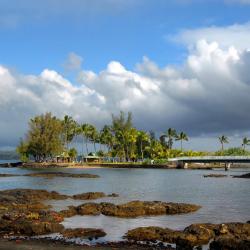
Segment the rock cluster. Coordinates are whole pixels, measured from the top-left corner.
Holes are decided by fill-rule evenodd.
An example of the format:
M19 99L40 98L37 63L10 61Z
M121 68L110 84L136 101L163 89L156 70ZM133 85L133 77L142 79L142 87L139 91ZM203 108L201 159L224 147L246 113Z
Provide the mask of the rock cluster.
M33 173L26 174L23 176L38 177L43 177L50 178L59 177L63 177L80 178L99 178L99 176L97 175L85 173L73 173L55 172L37 172Z
M124 204L117 205L110 203L105 202L99 203L86 203L79 206L75 207L76 213L80 215L97 215L102 214L107 216L126 217L132 217L130 218L141 216L164 215L188 213L198 210L200 206L192 204L176 203L172 203L157 201L132 201Z
M220 174L209 174L207 175L203 175L204 178L210 177L215 178L219 178L228 177L228 175Z
M228 223L226 224L193 224L186 228L182 231L178 231L172 230L168 228L152 227L144 227L138 228L128 231L125 237L130 240L139 241L159 241L171 243L175 243L180 249L191 249L195 246L206 244L213 240L210 246L210 250L225 249L250 249L245 246L249 246L250 242L250 223ZM243 245L247 248L242 248ZM226 246L232 246L227 248Z
M250 173L248 173L241 175L236 175L232 177L234 178L250 178Z

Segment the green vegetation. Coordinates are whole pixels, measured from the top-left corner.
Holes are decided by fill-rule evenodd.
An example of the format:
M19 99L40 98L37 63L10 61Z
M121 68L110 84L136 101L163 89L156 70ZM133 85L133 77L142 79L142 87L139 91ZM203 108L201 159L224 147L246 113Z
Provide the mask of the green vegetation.
M17 149L17 151L22 161L27 161L31 158L38 162L55 159L57 157L68 158L74 161L77 157L78 153L76 149L73 145L81 144L81 155L88 155L92 153L89 149L89 145L92 144L95 155L103 157L115 157L118 161L127 162L151 162L152 159L156 163L164 163L169 158L184 156L197 156L214 155L207 152L200 152L189 150L187 151L183 150L183 142L188 140L187 134L183 132L178 133L174 128L170 128L163 134L158 139L153 131L147 132L142 130L138 130L133 126L132 119L132 113L125 114L123 111L118 116L112 115L112 121L110 125L105 125L99 132L94 125L86 123L82 124L78 124L73 118L67 115L61 120L49 113L44 114L32 118L29 123L29 128L25 139L21 139ZM215 155L247 155L250 153L246 150L246 146L250 144L250 140L246 136L243 140L242 147L224 150L224 144L228 142L228 138L223 135L219 138L221 145L221 151L216 152ZM173 145L175 141L180 141L180 149L174 149Z

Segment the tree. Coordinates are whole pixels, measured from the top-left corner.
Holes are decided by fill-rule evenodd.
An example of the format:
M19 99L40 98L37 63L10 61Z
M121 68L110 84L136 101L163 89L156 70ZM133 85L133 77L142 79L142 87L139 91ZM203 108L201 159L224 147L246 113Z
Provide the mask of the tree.
M245 151L245 149L246 145L250 145L250 139L249 139L246 137L244 137L242 142L242 146Z
M117 144L116 146L116 150L122 150L125 158L126 158L127 162L129 159L129 151L130 135L130 131L133 127L132 122L132 113L129 112L126 117L125 113L121 111L119 116L116 116L112 115L112 130L116 139Z
M43 161L49 157L51 158L56 155L61 153L63 150L62 134L63 132L62 122L57 118L50 113L47 113L43 115L37 116L30 120L29 124L29 128L26 139L25 141L21 141L17 149L20 152L24 153L25 147L27 155L32 155L36 161Z
M89 126L89 138L92 143L93 141L95 154L97 152L96 149L96 143L98 142L99 138L99 134L96 128L94 127L96 126L90 125Z
M224 145L225 143L229 143L228 139L225 135L221 135L223 136L218 137L219 141L221 144L221 151L224 151Z
M106 124L100 132L100 143L107 146L108 148L108 150L112 150L115 142L114 141L114 137L111 130L111 127L107 125Z
M77 150L75 148L71 148L68 152L68 154L71 159L71 160L75 160L77 156Z
M166 137L168 138L167 145L169 149L172 149L174 139L176 138L177 134L175 129L171 128L169 128L166 133Z
M90 129L91 125L86 123L84 125L83 123L80 127L80 130L83 137L83 144L85 141L86 151L87 156L89 153L88 146L88 142L90 138Z
M187 135L183 132L180 133L180 134L176 136L176 141L180 141L181 143L181 152L183 149L183 141L188 141L188 139Z
M77 130L77 124L73 119L73 118L67 115L65 115L63 121L62 120L63 128L64 145L66 148L66 150L68 150L68 146L69 144L73 139L76 134Z
M23 162L27 162L29 159L28 150L28 146L27 142L24 142L24 141L21 137L19 145L17 146L16 151L19 155L20 156L20 160Z
M148 134L144 131L138 131L137 134L137 141L139 145L139 150L137 151L140 151L140 155L142 160L144 159L144 151L147 144L149 143L150 139Z

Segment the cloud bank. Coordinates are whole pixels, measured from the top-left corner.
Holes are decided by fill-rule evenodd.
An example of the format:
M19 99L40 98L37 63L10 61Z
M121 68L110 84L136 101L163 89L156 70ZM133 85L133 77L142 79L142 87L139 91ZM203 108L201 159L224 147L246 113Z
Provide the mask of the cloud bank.
M249 113L250 101L250 51L242 46L228 47L220 46L218 42L209 42L205 40L199 40L189 54L182 66L177 67L171 66L160 68L156 63L145 57L142 62L136 65L136 69L132 71L125 68L120 62L114 61L110 62L104 70L98 73L81 69L75 83L71 82L58 72L48 69L43 70L40 75L25 75L15 72L4 66L0 66L0 146L15 146L19 138L23 136L27 127L27 122L32 116L50 111L61 117L66 114L72 115L78 122L88 122L96 124L99 128L110 121L111 113L117 113L121 110L133 112L135 125L139 128L161 132L170 127L185 131L192 136L206 136L217 133L236 134L243 134L250 130L250 117ZM79 68L79 61L72 65ZM82 58L74 54L73 59Z

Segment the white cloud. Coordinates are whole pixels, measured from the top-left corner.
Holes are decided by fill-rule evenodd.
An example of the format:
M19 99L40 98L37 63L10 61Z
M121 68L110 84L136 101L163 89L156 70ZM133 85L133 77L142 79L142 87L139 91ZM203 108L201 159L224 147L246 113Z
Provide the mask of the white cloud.
M137 64L136 71L127 70L120 62L111 61L104 70L99 73L82 70L79 74L77 83L72 83L56 71L46 69L39 75L29 75L15 74L4 66L0 66L0 141L2 146L12 146L16 144L19 137L23 136L29 119L33 116L47 111L51 111L61 117L66 114L71 115L80 122L90 122L101 126L110 121L111 113L117 113L121 110L133 112L136 126L147 130L152 129L161 133L169 127L174 127L179 130L183 130L194 136L202 134L207 136L212 133L242 134L249 130L250 118L249 114L250 100L250 51L233 47L225 48L214 42L210 43L205 40L200 40L188 56L184 64L180 67L167 66L161 69L156 63L145 57L141 63Z
M178 34L174 36L168 36L167 39L187 45L193 47L196 43L196 42L203 39L209 42L217 42L221 47L225 47L233 46L239 49L250 49L250 22L243 24L236 24L229 26L225 27L215 26L201 28L195 29L190 29L183 30Z
M83 60L82 57L73 52L70 52L66 60L63 65L65 70L67 71L71 71L80 70L82 65Z

